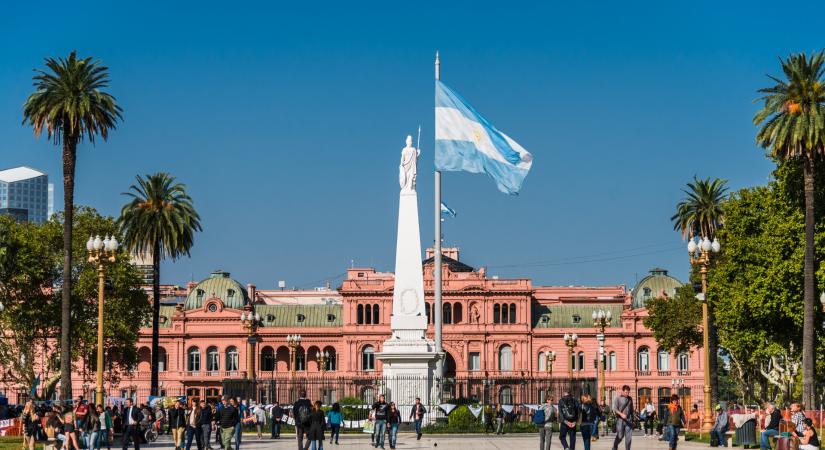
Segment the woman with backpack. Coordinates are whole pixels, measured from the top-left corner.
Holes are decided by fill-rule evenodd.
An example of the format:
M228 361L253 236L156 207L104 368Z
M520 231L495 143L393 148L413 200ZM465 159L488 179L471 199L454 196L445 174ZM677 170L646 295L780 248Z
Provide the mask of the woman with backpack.
M331 411L330 411L327 416L331 430L330 435L330 445L334 442L337 446L339 444L340 428L343 421L343 418L340 405L337 402L332 405Z
M668 406L668 413L667 424L669 435L669 450L676 450L678 441L679 432L684 426L686 421L684 412L680 404L678 395L672 394L670 402Z
M312 411L310 415L309 424L308 439L311 443L311 450L323 450L323 444L325 439L324 432L326 424L326 417L324 412L322 409L322 401L316 400L312 406Z

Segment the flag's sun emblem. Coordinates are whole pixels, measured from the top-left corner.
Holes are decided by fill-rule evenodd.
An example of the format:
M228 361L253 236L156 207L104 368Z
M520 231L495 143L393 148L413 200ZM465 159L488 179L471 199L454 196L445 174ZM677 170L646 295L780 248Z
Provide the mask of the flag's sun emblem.
M482 137L481 132L480 132L476 130L472 133L474 133L474 136L475 140L477 143L481 141Z

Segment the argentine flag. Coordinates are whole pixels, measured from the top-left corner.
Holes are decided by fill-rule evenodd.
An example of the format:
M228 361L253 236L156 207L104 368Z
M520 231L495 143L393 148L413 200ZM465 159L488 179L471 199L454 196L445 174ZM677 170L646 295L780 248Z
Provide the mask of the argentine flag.
M456 212L452 209L448 207L445 203L441 202L440 207L440 211L442 216L456 217Z
M512 139L498 130L478 113L455 92L440 81L436 81L435 110L436 124L435 139L435 166L438 171L465 171L475 173L486 173L494 179L499 190L508 194L517 194L532 164L533 156Z

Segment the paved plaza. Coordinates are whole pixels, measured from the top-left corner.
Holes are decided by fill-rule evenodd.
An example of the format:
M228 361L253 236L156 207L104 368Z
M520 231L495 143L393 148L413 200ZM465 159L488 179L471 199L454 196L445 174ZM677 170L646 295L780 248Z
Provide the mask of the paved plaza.
M459 435L448 434L436 435L426 435L418 442L411 433L399 434L397 449L402 450L436 449L441 450L538 450L538 435L525 433L508 434L501 436L477 434ZM297 444L294 436L283 436L279 440L263 439L259 440L253 435L244 435L241 450L266 450L270 449L297 450ZM341 436L340 446L325 444L325 450L371 449L369 434L347 434ZM667 443L652 439L645 439L640 433L633 437L633 450L667 450ZM613 437L609 436L592 443L591 450L611 450ZM680 440L678 449L708 449L707 444ZM164 436L150 446L153 448L172 448L171 440L168 436ZM550 450L562 450L561 445L558 440L558 435L554 434ZM577 436L576 450L582 450L581 437ZM624 450L623 442L618 449Z

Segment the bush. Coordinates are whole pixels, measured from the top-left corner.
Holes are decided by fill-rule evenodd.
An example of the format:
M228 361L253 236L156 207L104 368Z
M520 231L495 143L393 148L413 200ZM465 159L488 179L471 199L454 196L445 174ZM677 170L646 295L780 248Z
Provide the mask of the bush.
M456 431L470 431L476 429L481 429L481 424L480 419L475 417L466 405L463 405L458 407L449 414L447 418L447 427Z

